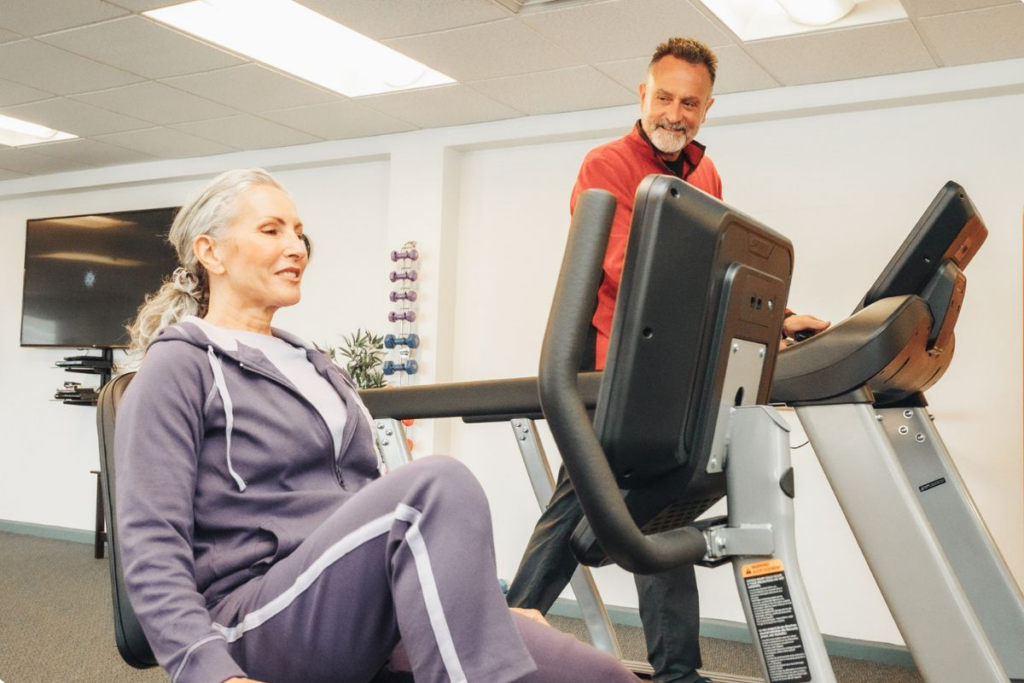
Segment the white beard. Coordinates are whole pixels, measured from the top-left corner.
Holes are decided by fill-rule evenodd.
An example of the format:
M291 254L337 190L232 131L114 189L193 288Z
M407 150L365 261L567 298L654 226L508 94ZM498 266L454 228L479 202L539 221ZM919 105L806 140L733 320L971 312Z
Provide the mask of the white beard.
M648 136L656 148L664 154L674 154L679 152L690 142L688 132L686 131L674 131L668 130L659 126L655 126Z

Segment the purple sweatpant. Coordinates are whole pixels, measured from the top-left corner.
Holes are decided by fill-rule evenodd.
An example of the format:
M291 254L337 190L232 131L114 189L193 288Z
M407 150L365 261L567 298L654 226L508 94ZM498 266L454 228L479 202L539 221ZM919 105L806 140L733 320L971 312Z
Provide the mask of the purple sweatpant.
M298 548L261 577L246 583L210 610L214 620L230 644L231 653L251 678L270 683L366 683L387 663L399 639L417 683L511 683L634 683L638 680L615 659L557 631L510 614L497 582L489 509L483 491L471 473L456 460L432 456L396 470L360 491L321 525Z

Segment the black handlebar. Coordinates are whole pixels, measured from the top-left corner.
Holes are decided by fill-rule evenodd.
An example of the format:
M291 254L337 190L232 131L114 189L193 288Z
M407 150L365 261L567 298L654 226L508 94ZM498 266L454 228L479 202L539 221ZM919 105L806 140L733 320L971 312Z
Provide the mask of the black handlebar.
M603 262L616 205L614 196L602 190L588 190L580 196L574 211L566 250L543 343L538 381L541 405L586 517L603 549L614 562L633 573L655 573L700 560L707 550L703 534L692 527L686 527L651 536L643 535L628 511L602 447L593 429L577 387L577 370L587 341L593 304L601 280Z

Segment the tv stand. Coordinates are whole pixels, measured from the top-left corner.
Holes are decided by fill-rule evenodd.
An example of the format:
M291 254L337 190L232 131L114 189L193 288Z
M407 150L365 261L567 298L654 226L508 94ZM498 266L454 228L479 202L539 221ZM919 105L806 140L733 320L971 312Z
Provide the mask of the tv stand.
M95 388L89 387L82 388L77 382L66 382L64 387L58 389L54 397L67 405L78 405L97 406L99 390L110 381L114 368L112 348L103 348L100 355L79 355L69 356L55 362L56 366L72 373L99 375L99 386ZM106 537L101 483L99 470L92 470L91 473L97 476L95 535L94 533L94 558L100 559L104 558Z
M82 389L79 384L74 382L67 382L62 388L57 390L55 398L69 405L85 405L96 406L99 390L110 381L114 369L112 348L103 348L100 356L88 355L81 355L69 356L55 362L56 366L65 370L66 372L99 375L100 379L99 386L95 388L87 387Z

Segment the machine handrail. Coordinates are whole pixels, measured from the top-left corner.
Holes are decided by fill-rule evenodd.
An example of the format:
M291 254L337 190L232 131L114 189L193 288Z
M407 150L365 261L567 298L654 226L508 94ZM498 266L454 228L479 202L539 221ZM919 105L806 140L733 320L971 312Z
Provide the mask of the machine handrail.
M539 382L541 404L586 517L608 557L627 570L636 573L654 573L697 561L705 555L706 543L703 534L690 526L646 537L631 516L621 495L605 454L592 427L577 387L576 374L587 340L593 303L602 275L602 265L616 204L615 197L603 190L589 190L580 196L575 209L542 349Z
M476 381L360 390L360 396L374 418L407 419L460 418L470 422L500 421L516 417L542 416L537 377ZM577 375L578 390L587 409L596 407L602 372L588 372Z
M921 373L907 373L909 360L929 362L923 378L927 380L936 373L931 366L927 346L932 319L927 302L915 295L899 295L876 301L828 329L779 353L771 396L773 402L791 404L821 400L843 395L873 383L873 379L881 377L891 384L899 378L899 388L908 393L922 390Z

